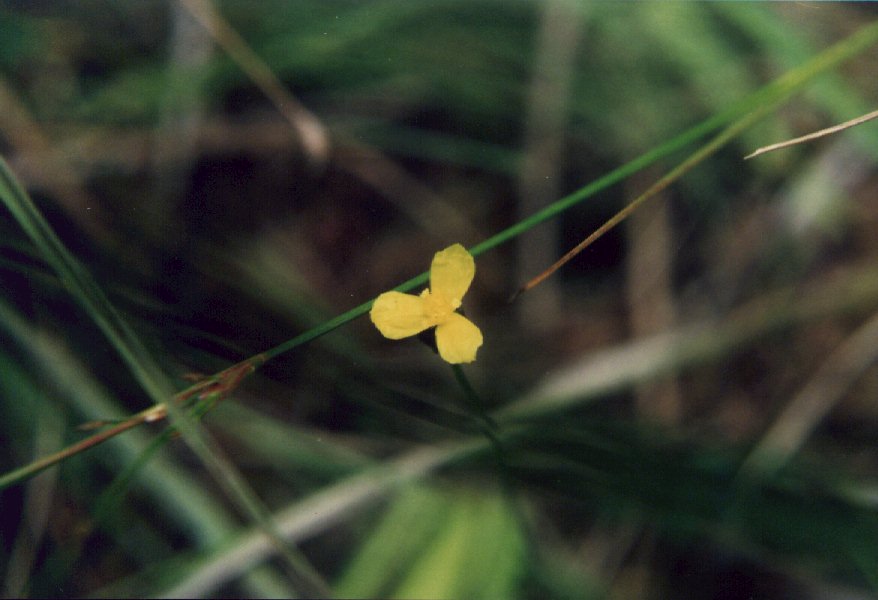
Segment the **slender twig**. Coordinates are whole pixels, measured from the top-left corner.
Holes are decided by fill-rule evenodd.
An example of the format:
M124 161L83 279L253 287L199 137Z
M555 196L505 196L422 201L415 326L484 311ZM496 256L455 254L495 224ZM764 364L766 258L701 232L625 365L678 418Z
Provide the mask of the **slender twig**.
M737 135L767 113L767 110L757 110L734 123L708 143L700 148L675 168L661 178L654 184L613 216L555 263L538 275L530 280L512 295L510 302L514 301L518 296L540 284L590 245L628 217L644 202L663 191L674 182L718 150Z
M864 123L873 119L878 118L878 110L877 110L850 120L843 123L808 134L804 136L762 147L743 158L746 160L770 152L806 142L826 136L855 126Z

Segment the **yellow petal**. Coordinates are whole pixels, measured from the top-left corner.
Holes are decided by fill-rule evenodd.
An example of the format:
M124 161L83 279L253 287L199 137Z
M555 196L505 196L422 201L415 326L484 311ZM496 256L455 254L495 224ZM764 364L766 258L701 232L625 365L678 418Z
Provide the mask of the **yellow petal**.
M417 296L391 291L382 294L376 299L370 312L370 318L381 333L386 337L392 339L399 339L415 335L436 324L425 313L423 299Z
M438 326L436 330L436 340L439 353L442 358L451 364L468 363L475 360L477 349L483 344L483 337L478 327L466 318L458 313L453 313L449 318Z
M455 244L437 253L436 253L432 262L430 272L430 289L432 294L444 296L456 308L460 305L460 301L469 287L474 277L475 271L474 259L462 245Z

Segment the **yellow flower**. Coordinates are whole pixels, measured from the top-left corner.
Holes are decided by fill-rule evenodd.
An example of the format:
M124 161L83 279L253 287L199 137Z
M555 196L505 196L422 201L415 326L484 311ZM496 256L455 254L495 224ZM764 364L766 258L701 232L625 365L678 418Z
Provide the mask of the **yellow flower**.
M455 311L461 306L462 298L472 282L475 271L474 259L462 245L455 244L435 254L430 271L430 288L425 290L418 296L392 291L381 294L375 301L370 312L370 318L382 335L393 340L416 335L427 329L435 326L436 343L440 357L452 364L467 363L475 360L477 350L482 344L483 338L479 328L465 317Z

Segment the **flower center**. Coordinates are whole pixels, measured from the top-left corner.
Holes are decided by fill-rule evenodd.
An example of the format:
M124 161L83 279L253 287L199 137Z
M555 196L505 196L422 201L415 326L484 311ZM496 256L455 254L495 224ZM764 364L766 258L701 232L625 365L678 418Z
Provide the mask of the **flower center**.
M424 304L424 312L431 322L440 324L448 318L461 304L460 299L450 299L441 294L434 294L428 289L426 289L420 294Z

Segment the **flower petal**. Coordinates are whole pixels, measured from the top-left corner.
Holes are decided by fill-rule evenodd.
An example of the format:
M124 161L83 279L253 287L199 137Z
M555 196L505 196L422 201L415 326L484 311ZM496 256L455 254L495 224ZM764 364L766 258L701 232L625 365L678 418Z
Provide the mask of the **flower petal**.
M469 287L474 277L475 269L474 259L461 244L455 244L435 254L430 271L430 289L432 294L444 296L452 303L455 309Z
M483 337L478 327L466 318L458 313L453 313L448 319L436 328L436 340L439 353L442 358L452 364L467 363L475 361L477 349L483 344Z
M425 313L423 299L417 296L391 291L382 294L376 299L370 312L370 318L382 335L390 339L399 339L415 335L436 324Z

